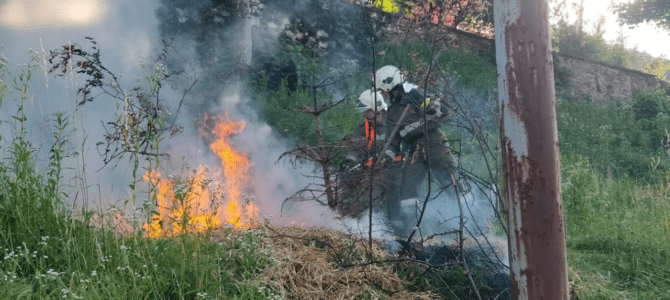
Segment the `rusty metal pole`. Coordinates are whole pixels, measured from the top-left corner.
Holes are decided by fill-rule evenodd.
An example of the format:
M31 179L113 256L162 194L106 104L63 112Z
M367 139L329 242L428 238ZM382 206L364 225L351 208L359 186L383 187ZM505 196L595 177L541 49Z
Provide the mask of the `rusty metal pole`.
M494 0L496 56L497 63L503 163L505 178L505 191L508 221L508 232L512 299L568 299L567 263L560 183L559 151L557 133L553 68L549 32L547 0Z

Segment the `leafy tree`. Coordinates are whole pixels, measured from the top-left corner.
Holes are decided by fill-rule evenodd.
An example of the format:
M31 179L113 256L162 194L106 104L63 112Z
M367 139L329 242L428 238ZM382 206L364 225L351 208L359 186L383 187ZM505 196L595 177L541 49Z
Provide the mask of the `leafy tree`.
M611 11L617 14L620 25L627 24L633 27L645 22L651 23L662 29L669 30L670 32L670 0L634 0L628 3L614 4L610 6Z
M395 13L401 12L408 18L418 22L427 22L433 24L438 24L477 34L491 38L494 34L492 23L492 2L488 0L376 0L372 1L375 6L381 8L384 12Z
M570 22L565 7L565 1L561 1L556 4L553 9L553 18L555 21L553 28L553 43L555 50L561 53L570 55L590 60L596 60L605 56L608 46L603 37L605 32L604 26L605 22L605 18L600 18L595 25L593 29L593 33L589 33L586 28L588 23L584 18L584 1L582 0L579 4L575 4L573 8L577 17L574 22Z
M631 55L629 51L625 46L627 38L623 31L619 31L616 39L613 44L608 45L605 51L605 55L601 61L617 66L627 68L629 67L630 63L629 63Z
M629 53L631 54L629 62L629 68L643 72L650 72L645 71L645 67L650 64L658 58L644 51L640 51L636 45L633 49L629 49Z
M565 0L553 1L552 15L551 15L553 34L552 38L554 50L558 52L593 61L599 61L612 65L625 68L631 68L642 71L644 67L654 59L651 55L641 52L634 48L632 49L626 48L627 36L620 30L614 42L609 42L604 39L605 29L605 17L601 16L592 26L584 17L584 0L572 5L577 18L572 22L567 13Z
M646 73L653 74L658 78L664 80L670 80L670 75L667 74L670 72L670 61L666 59L663 55L662 57L655 59L645 66L643 71Z

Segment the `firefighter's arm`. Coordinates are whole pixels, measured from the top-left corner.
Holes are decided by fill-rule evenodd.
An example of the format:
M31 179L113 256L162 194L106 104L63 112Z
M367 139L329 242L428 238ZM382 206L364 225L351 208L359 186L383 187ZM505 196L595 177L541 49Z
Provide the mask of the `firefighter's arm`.
M414 106L414 113L412 119L408 121L408 123L399 133L402 138L407 137L416 136L422 134L424 130L431 131L440 127L441 125L439 121L442 114L439 101L433 101L429 98L426 98L422 103L417 106ZM426 124L427 128L423 125Z

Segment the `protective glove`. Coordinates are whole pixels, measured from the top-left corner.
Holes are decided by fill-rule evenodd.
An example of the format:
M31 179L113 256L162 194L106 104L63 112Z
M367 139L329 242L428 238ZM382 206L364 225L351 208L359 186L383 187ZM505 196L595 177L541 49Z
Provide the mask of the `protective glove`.
M373 159L371 158L369 158L368 161L367 160L364 164L364 166L369 167L371 167L373 164Z
M388 162L394 163L399 163L404 161L404 159L401 155L397 155L390 150L387 150L385 153L384 157L382 159L382 164L386 164Z

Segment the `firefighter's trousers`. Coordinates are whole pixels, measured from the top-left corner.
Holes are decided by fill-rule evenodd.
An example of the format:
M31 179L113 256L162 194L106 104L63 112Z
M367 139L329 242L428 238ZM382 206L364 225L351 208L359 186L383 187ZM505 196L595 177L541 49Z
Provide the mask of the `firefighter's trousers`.
M424 146L427 142L425 137L418 138L411 143L412 147L403 167L400 185L397 189L399 193L388 199L388 212L392 227L397 235L408 235L415 227L420 211L416 208L421 208L424 199L419 199L419 194L427 174L430 162L431 177L436 179L441 189L445 189L452 186L451 174L458 182L459 178L457 171L458 163L443 135L438 130L428 133L428 147ZM432 196L441 191L431 191Z

